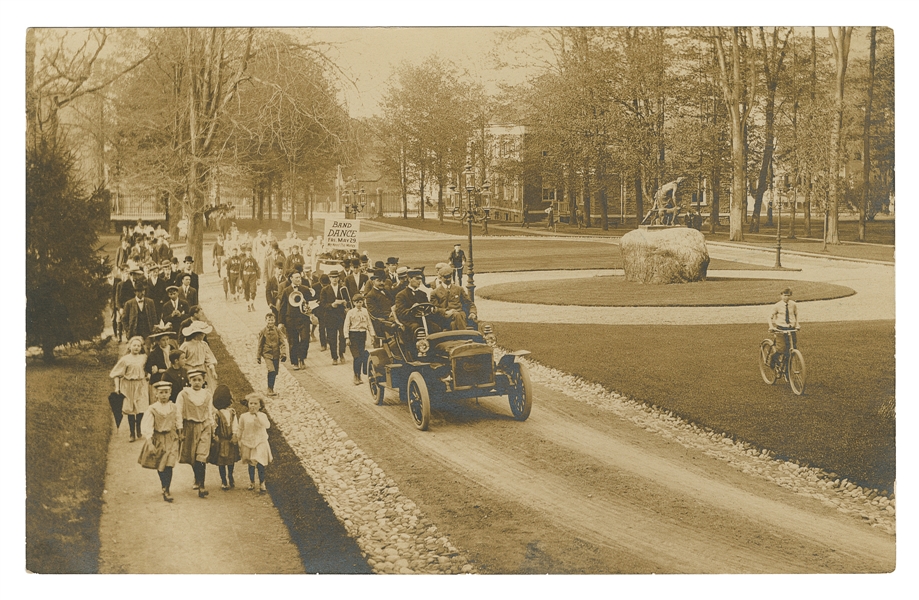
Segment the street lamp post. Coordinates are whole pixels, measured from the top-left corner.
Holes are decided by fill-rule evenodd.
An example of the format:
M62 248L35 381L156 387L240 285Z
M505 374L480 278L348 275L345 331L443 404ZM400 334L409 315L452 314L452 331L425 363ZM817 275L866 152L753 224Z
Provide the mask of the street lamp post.
M468 228L468 235L469 255L467 277L467 287L471 302L475 300L474 294L475 288L474 277L473 224L479 222L486 224L489 217L490 208L478 206L476 198L489 195L490 185L487 179L480 188L475 186L474 175L471 165L467 164L464 169L465 187L467 194L467 202L464 211L455 211L456 216L460 222L466 221ZM455 193L456 186L450 184L451 193Z

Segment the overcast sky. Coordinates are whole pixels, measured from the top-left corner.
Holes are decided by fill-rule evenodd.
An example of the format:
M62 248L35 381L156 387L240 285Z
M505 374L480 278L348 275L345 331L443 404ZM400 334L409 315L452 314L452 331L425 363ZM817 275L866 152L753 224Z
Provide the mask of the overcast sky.
M353 85L343 83L343 89L354 117L366 117L376 113L388 80L394 68L404 61L417 64L434 54L453 62L462 71L468 71L491 91L496 90L496 81L519 82L524 73L495 70L487 55L494 49L496 35L500 28L480 27L419 27L411 28L389 27L362 28L315 28L308 31L313 39L335 44L330 56L353 81Z

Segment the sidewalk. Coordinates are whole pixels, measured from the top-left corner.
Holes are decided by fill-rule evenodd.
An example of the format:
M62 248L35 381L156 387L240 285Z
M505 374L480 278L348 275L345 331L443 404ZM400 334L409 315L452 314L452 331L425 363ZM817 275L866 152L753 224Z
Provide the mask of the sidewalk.
M176 464L171 489L175 501L169 504L162 499L157 471L143 468L136 462L143 443L128 443L127 418L119 429L113 433L110 443L100 530L101 547L99 565L99 573L152 574L208 574L303 573L304 569L296 546L292 543L287 529L268 495L246 490L248 475L245 466L240 463L235 469L236 488L225 492L220 489L220 480L215 466L207 465L207 485L210 495L207 499L199 499L194 489L191 465Z

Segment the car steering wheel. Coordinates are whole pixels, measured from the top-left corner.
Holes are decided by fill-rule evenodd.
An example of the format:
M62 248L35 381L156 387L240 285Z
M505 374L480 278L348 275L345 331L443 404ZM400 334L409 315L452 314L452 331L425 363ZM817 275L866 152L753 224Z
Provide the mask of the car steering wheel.
M436 309L433 304L429 303L417 303L411 307L410 312L414 317L419 317L426 316L430 315L434 313Z

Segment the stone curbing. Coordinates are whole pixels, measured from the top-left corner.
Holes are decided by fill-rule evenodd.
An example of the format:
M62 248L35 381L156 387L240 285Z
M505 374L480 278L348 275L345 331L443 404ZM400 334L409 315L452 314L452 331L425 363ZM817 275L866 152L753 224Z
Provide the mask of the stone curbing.
M615 414L660 437L672 440L687 448L699 450L710 456L726 462L743 473L764 479L800 495L813 498L828 506L892 535L896 533L896 500L894 494L875 489L868 489L821 469L775 458L775 453L729 437L725 434L689 422L668 411L630 399L608 390L602 386L540 364L525 358L533 381L580 401Z
M275 388L279 395L268 399L266 409L349 535L355 539L374 573L407 574L417 573L440 574L474 573L474 566L398 487L370 457L362 451L286 369L280 369ZM254 389L264 389L264 367L250 359L256 354L256 336L241 320L224 310L213 310L207 316L219 333L223 342ZM223 302L213 294L212 302Z

